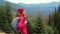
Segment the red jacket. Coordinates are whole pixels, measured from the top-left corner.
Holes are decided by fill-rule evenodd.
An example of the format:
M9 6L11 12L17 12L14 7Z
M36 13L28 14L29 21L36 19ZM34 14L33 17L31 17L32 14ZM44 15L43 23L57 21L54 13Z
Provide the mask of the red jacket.
M27 28L26 24L28 23L25 22L25 18L27 18L23 15L19 13L18 14L17 16L19 17L17 28L19 30L23 29L22 32L22 34L27 34Z

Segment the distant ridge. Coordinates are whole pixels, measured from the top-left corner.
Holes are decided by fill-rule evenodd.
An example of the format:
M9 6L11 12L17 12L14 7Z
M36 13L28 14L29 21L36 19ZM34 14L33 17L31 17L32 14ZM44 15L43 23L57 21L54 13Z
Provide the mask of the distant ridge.
M55 2L44 4L43 3L39 4L27 4L21 3L15 4L17 3L12 3L10 2L11 5L13 10L15 10L19 7L23 7L27 9L27 13L32 14L36 14L38 12L38 8L42 13L43 15L47 15L48 13L53 11L57 6L58 8L58 6L60 3L60 2ZM0 4L3 4L8 1L3 0L0 0Z

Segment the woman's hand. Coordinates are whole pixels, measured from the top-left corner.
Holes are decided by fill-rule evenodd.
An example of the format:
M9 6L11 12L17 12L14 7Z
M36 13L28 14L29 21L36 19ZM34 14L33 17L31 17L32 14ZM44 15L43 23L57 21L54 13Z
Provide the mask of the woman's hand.
M27 21L25 20L26 25L27 23Z

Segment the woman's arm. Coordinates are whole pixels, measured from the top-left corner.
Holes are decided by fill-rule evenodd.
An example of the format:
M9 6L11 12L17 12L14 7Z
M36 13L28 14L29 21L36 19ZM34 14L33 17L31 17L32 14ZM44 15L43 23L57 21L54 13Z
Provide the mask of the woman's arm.
M19 29L24 27L25 25L26 27L27 22L24 18L20 17L18 21L17 29L18 28Z
M19 29L23 27L24 19L25 18L20 17L18 21L17 29Z

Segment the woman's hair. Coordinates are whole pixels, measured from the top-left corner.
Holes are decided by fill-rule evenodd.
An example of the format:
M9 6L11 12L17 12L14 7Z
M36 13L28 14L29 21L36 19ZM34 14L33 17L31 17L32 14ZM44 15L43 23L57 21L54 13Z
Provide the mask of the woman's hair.
M16 17L18 16L18 13L23 14L23 12L17 12Z

